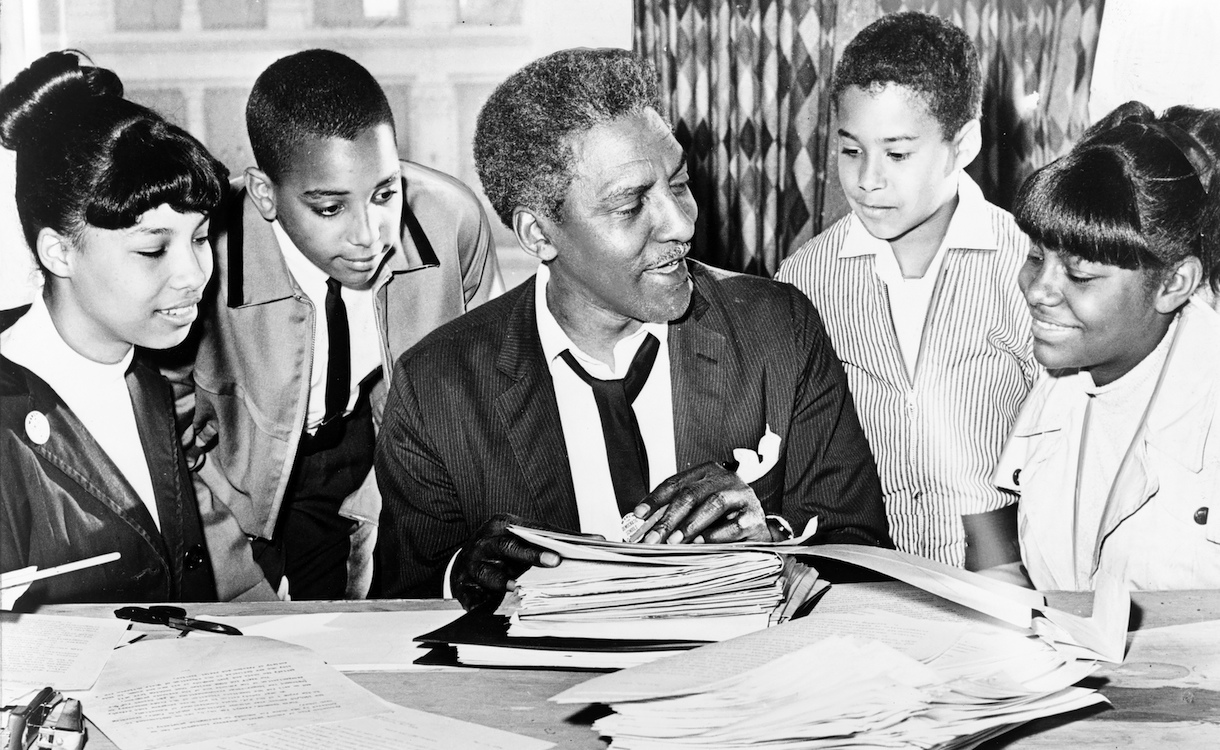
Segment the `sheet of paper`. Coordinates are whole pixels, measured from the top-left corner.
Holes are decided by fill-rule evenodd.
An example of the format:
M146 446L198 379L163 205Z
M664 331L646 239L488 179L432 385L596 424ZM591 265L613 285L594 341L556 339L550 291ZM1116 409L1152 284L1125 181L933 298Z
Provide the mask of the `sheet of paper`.
M254 733L231 739L181 746L178 750L267 750L271 748L375 748L379 750L447 750L459 746L454 739L460 737L460 747L472 750L543 750L554 747L553 743L399 706L392 706L389 711L358 719L289 727L276 730Z
M761 655L703 683L671 684L646 699L624 699L615 687L624 675L655 673L659 662L592 679L579 688L589 701L609 704L613 714L595 721L594 728L614 740L611 746L647 750L673 747L714 748L765 746L769 748L866 747L947 747L1036 718L1056 714L1104 701L1096 691L1070 686L1080 673L1045 642L996 627L984 636L990 642L977 650L994 658L975 661L976 669L947 674L879 641L855 636L828 636L778 657ZM666 660L670 668L717 649L725 644L717 644ZM1047 669L1027 670L1022 666L1032 655L1047 659ZM1024 677L1033 676L1041 685L1026 684ZM553 699L565 702L570 690Z
M831 544L804 548L812 555L846 562L876 571L989 615L1019 627L1028 628L1032 625L1032 608L1045 606L1045 598L1037 592L988 578L975 573L899 551L859 545Z
M557 552L561 557L586 560L599 560L647 564L650 556L668 557L697 556L717 552L730 552L755 551L779 553L799 553L809 549L798 542L805 537L783 542L746 542L723 544L649 544L605 541L593 538L514 525L509 525L509 530L514 534L531 543ZM629 557L620 553L629 553Z
M299 614L280 616L200 616L235 626L247 636L258 635L306 647L314 651L331 666L343 672L366 671L406 671L456 669L452 667L415 665L414 661L429 652L428 648L414 642L414 638L451 622L463 614L461 609L411 611Z
M9 701L35 688L50 686L60 691L89 689L93 685L110 655L128 627L128 622L116 619L94 618L0 612L0 700Z
M967 626L942 623L924 623L877 614L857 616L841 614L819 617L817 608L809 616L736 638L698 648L673 657L655 661L637 668L600 677L559 694L553 700L563 703L593 703L591 689L598 695L611 696L616 700L641 700L661 695L694 690L787 655L829 637L852 635L876 640L898 650L908 651L914 656L934 655L948 649Z
M1113 663L1121 663L1123 659L1130 612L1130 596L1123 576L1103 568L1097 577L1092 614L1086 618L1047 607L1041 608L1042 621L1035 622L1035 630L1052 642L1065 644L1071 647L1083 647L1086 651L1082 658L1090 656Z
M387 703L327 665L316 654L302 647L256 636L206 638L189 638L135 643L114 652L92 691L80 695L90 719L117 745L125 750L158 750L191 743L213 742L252 732L284 729L315 723L356 719L387 711Z
M881 611L923 620L956 622L976 621L1016 628L968 607L951 601L932 593L901 582L863 584L834 584L816 605L814 613L853 613L865 611Z

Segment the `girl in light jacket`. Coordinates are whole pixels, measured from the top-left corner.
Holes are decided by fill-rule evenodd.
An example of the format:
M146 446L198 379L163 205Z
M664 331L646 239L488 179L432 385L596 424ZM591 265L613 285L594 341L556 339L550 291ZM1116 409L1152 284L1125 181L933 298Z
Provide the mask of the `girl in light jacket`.
M1009 554L985 552L977 537L976 554L989 555L996 569L1045 590L1091 590L1105 571L1136 589L1220 588L1220 316L1205 303L1220 285L1220 209L1216 158L1220 111L1174 107L1159 118L1137 101L1121 106L1089 130L1069 154L1033 174L1018 193L1014 213L1020 226L1036 243L1018 278L1031 313L1035 357L1049 371L1034 387L1014 425L996 471L995 483L1020 497L1010 509L1009 543Z

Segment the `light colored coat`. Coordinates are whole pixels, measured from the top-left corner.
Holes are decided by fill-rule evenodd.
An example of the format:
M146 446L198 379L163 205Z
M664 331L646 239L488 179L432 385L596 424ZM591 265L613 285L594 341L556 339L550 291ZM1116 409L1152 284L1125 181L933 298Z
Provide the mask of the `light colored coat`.
M202 498L216 497L227 505L248 535L272 539L306 420L313 352L314 307L292 277L272 230L237 184L224 211L212 219L212 239L217 257L215 300L202 313L192 378L180 370L170 376L179 381L179 416L193 421L193 440L186 451L196 470L196 490ZM501 285L489 223L476 197L465 185L443 173L402 161L404 207L400 238L374 281L374 305L384 377L371 393L374 423L379 425L394 360L431 330L487 300ZM353 539L353 555L371 559L370 530L380 519L381 497L371 471L361 486L344 501L340 513L358 522Z
M1123 575L1132 589L1220 588L1220 315L1196 301L1186 305L1145 418L1121 463L1103 513L1097 544L1092 551L1091 580L1076 581L1072 549L1074 492L1086 399L1087 376L1076 374L1041 379L1026 402L998 464L995 477L996 485L1020 493L1019 532L1023 561L1035 587L1046 590L1089 590L1101 565Z

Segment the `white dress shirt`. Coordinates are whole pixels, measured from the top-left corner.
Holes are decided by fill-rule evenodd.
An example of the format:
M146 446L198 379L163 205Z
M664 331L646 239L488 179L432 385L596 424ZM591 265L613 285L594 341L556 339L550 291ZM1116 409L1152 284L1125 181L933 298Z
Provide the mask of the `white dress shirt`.
M326 381L329 358L329 332L325 309L328 275L311 261L298 249L277 220L272 225L274 233L289 270L301 290L314 306L314 341L306 428L312 434L324 419L326 408ZM381 365L379 335L375 320L373 301L373 290L355 290L343 287L340 292L346 308L349 330L351 377L349 398L344 410L345 415L353 409L359 394L360 383L368 374Z
M0 336L0 352L10 360L28 369L47 383L82 423L94 439L113 462L147 508L159 530L160 524L155 495L126 380L126 373L134 354L134 346L118 363L106 364L91 360L74 350L63 339L51 318L41 294L35 297L30 310Z
M661 323L645 323L635 332L615 344L613 368L581 351L562 329L546 303L546 287L549 281L549 269L543 264L538 271L535 284L537 324L544 355L551 372L575 492L581 532L599 534L612 541L622 541L621 518L613 488L599 414L591 389L559 355L567 349L593 378L616 379L624 377L637 350L649 332L657 338L660 346L648 379L632 405L647 452L650 490L677 472L669 356L667 347L668 325Z
M561 357L562 351L569 350L590 376L601 379L623 378L636 352L648 333L654 334L660 344L654 364L643 387L632 404L647 452L650 490L677 472L669 356L667 347L668 325L661 323L645 323L635 332L615 344L613 368L581 351L564 332L546 303L546 288L549 281L549 268L543 263L538 269L535 282L536 321L543 350L552 377L576 499L580 532L600 535L610 541L623 541L621 518L612 483L600 417L591 387L583 381ZM443 598L452 598L451 575L457 556L456 552L448 564L443 580Z

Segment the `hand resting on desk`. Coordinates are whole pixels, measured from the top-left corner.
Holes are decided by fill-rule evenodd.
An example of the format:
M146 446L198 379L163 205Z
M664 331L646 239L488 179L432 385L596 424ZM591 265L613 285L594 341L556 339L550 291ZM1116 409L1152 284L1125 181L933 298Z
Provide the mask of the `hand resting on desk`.
M634 510L636 517L647 518L660 509L663 515L642 540L646 543L722 543L740 541L772 541L772 533L759 500L754 491L739 475L717 462L709 462L677 474L667 479L642 500Z

